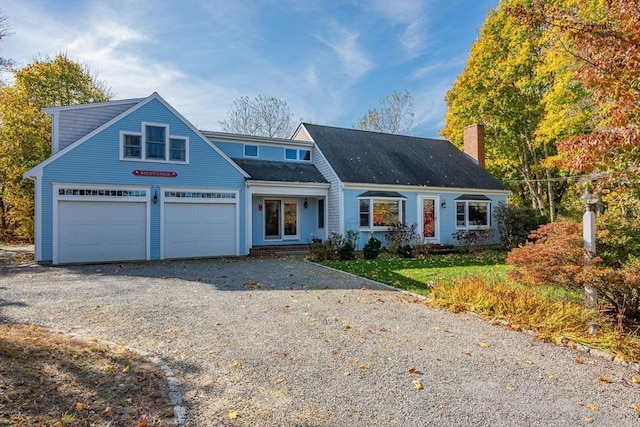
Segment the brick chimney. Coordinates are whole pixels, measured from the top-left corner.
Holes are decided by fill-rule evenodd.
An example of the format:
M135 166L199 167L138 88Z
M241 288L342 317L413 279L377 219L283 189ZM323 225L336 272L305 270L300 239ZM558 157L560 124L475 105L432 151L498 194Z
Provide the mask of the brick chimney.
M485 131L484 125L480 124L473 124L475 125L470 125L464 128L464 152L476 160L479 165L483 168L485 167L485 151L484 147Z

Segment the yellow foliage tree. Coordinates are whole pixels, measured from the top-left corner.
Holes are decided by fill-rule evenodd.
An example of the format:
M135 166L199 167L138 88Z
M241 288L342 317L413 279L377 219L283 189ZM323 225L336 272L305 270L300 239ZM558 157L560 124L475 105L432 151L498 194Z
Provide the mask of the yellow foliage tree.
M89 72L88 68L73 61L64 54L60 54L53 59L39 59L22 69L15 72L15 81L13 85L0 87L0 240L30 240L33 236L33 217L34 199L32 182L22 178L22 174L47 158L50 154L50 141L51 123L49 117L40 110L47 107L107 101L110 97L110 90Z

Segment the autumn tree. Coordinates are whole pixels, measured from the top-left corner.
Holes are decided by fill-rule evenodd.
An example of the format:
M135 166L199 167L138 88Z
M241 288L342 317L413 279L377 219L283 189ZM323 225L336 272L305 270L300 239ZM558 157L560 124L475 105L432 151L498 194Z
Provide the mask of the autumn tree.
M294 125L289 108L286 102L274 97L265 97L260 95L252 100L245 96L238 98L234 101L233 108L227 114L227 118L219 123L222 129L226 132L257 136L262 136L278 138L286 138L290 137L294 129Z
M64 54L60 54L53 59L41 58L14 73L15 79L14 85L0 88L0 120L2 124L0 128L0 195L4 204L1 221L0 237L24 239L30 239L33 235L33 182L22 179L22 174L50 156L51 120L40 110L47 107L107 101L110 97L110 90L92 74L88 68L73 61Z
M531 26L556 32L571 41L566 50L576 59L577 67L574 77L592 93L592 101L596 108L595 120L592 129L580 135L564 139L559 146L561 165L574 173L591 174L599 178L596 184L609 206L617 210L616 214L637 217L640 212L640 152L639 148L640 140L640 0L608 0L600 2L599 14L585 18L580 12L583 7L570 8L540 0L533 0L530 5L518 7L514 12Z
M359 129L385 133L408 135L412 133L414 128L414 122L413 99L409 92L406 90L402 93L394 91L390 96L382 97L379 101L379 106L368 111L353 127Z
M530 0L506 0L488 14L477 41L472 48L466 67L446 97L447 105L446 124L442 134L454 142L462 145L462 129L467 125L479 122L486 125L487 168L508 184L523 203L529 203L552 220L556 217L568 186L567 173L551 161L557 154L557 145L566 137L583 133L588 129L593 112L588 89L575 78L576 60L567 50L573 42L565 35L541 26L531 25L512 11L526 3ZM597 13L596 1L580 2L580 13L587 16ZM569 8L579 4L575 0L553 0Z

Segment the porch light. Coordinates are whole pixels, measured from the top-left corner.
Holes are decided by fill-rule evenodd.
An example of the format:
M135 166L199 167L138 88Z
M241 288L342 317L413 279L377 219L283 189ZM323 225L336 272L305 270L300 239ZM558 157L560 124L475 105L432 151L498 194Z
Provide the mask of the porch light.
M303 204L303 205L306 210L308 207L308 202L306 197Z
M158 194L156 189L153 197L153 203L156 204L157 204L158 200Z
M447 207L446 201L444 199L441 203L441 208L443 208L443 209Z

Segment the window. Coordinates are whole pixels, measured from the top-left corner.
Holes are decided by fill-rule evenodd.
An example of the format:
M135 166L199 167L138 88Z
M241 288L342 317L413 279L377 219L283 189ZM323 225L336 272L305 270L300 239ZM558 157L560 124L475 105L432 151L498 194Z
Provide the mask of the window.
M311 159L311 154L310 150L299 150L299 160L308 161L312 160Z
M361 228L366 228L387 227L394 224L401 223L406 223L406 201L402 199L373 199L361 198L359 201L359 223Z
M142 154L141 147L141 136L133 134L124 134L123 137L124 139L123 144L124 152L123 154L125 158L131 158L140 159Z
M166 128L164 127L147 125L145 128L146 144L146 159L153 159L166 160Z
M490 201L477 201L456 201L456 227L459 228L474 229L490 227Z
M170 138L170 144L169 161L180 161L184 162L186 159L186 140L178 138Z
M189 143L187 137L170 135L168 125L156 124L142 124L143 132L121 132L121 160L137 160L159 162L165 162L186 163L188 160L188 149Z
M311 161L311 150L301 149L299 150L291 148L285 148L285 160L290 160Z
M318 199L317 203L318 209L318 228L322 230L325 226L325 200L323 199Z
M297 158L297 151L294 149L285 149L285 159L290 160L296 160Z
M247 157L258 157L258 146L256 145L244 145L244 156Z

